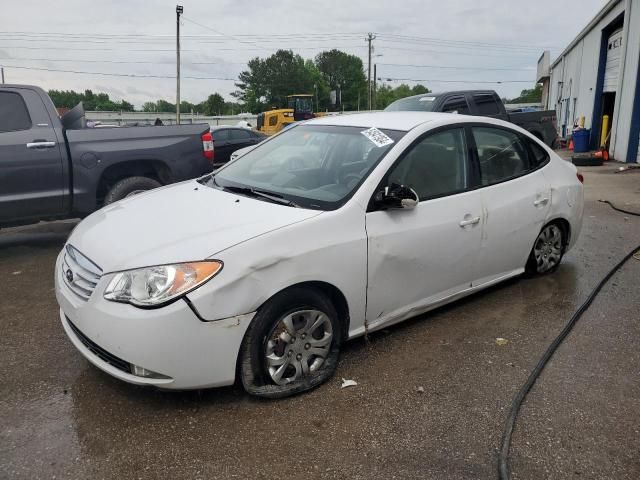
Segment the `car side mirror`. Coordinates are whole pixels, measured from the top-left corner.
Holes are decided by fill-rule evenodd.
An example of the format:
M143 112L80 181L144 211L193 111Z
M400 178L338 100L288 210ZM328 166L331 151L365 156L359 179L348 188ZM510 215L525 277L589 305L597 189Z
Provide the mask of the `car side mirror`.
M395 184L392 184L375 193L374 201L376 205L383 209L414 209L418 204L419 200L419 196L414 190L407 186Z

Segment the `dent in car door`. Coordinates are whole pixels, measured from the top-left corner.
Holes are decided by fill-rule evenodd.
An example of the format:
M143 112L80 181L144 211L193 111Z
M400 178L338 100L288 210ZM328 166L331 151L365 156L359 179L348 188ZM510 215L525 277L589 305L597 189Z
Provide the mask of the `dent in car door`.
M0 90L0 221L9 221L58 215L62 212L65 180L60 146L42 100L34 90L20 88Z
M418 314L468 288L474 278L474 266L480 243L482 222L481 193L477 190L465 191L473 182L463 128L456 128L428 135L414 143L403 156L390 170L384 182L388 185L393 183L407 185L416 191L421 200L414 209L376 210L366 213L366 225L368 240L368 275L366 320L369 329L375 329Z
M478 259L478 285L490 282L522 272L533 244L545 221L551 202L551 191L542 169L531 171L528 153L518 134L508 129L489 127L472 127L473 137L476 145L480 172L482 199L485 208L481 247Z

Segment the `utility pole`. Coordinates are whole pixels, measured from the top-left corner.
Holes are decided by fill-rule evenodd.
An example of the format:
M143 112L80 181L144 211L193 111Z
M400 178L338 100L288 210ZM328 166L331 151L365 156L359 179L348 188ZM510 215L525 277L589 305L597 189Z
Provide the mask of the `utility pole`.
M371 74L371 68L372 46L372 42L376 37L372 33L368 33L366 40L368 43L368 110L372 110L372 95Z
M377 64L374 64L373 85L373 110L377 109Z
M4 68L2 67L0 67L1 81L2 84L6 83L5 82L4 72Z
M176 101L176 122L179 126L180 122L180 16L183 12L183 6L179 5L176 5L177 32L176 41L177 64L177 68Z

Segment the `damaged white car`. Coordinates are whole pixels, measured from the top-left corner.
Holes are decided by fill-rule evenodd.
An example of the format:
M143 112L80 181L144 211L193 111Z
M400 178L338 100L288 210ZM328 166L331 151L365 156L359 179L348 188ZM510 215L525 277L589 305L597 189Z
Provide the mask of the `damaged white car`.
M344 341L404 320L524 272L546 273L554 270L580 233L583 208L582 178L575 168L525 131L509 123L486 118L433 113L391 112L327 117L306 122L268 140L211 175L134 196L105 207L78 224L58 258L55 277L62 326L77 349L95 366L124 381L167 389L187 389L229 385L239 380L249 393L269 397L285 396L313 388L333 376Z

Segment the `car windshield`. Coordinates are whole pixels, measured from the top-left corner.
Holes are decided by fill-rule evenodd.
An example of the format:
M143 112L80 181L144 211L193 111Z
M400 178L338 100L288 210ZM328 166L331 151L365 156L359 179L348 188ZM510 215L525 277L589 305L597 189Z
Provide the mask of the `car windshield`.
M385 108L385 111L426 111L428 112L433 111L433 107L435 102L436 96L423 95L422 96L403 98L394 102Z
M257 192L268 194L305 208L332 210L340 207L346 202L376 165L405 132L358 127L307 125L300 125L289 129L270 139L221 169L206 181L209 186L248 194Z

